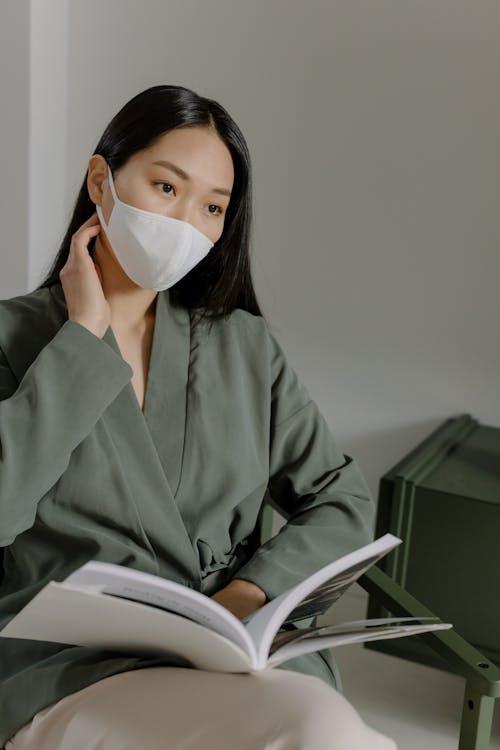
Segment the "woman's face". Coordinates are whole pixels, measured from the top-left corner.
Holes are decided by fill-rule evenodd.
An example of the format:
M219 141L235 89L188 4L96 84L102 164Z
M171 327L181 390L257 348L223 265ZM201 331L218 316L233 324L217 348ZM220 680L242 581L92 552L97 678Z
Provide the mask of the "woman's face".
M234 170L230 151L220 137L210 129L202 127L174 129L160 137L154 145L133 155L113 176L115 190L120 200L135 207L188 222L215 243L221 237L234 179ZM89 161L88 188L93 201L101 205L105 220L109 221L114 202L109 185L106 160L101 155L93 155Z

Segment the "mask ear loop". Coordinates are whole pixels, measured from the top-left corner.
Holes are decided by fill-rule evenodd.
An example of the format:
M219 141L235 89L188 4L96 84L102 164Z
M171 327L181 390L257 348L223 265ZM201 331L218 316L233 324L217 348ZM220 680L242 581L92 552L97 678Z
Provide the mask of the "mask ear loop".
M117 197L114 188L113 179L111 171L109 164L107 164L108 174L108 182L113 198L116 203ZM110 221L106 222L103 211L101 206L96 206L96 210L100 223L107 229ZM91 257L95 249L95 244L97 236L91 237L91 239L87 247L89 253ZM100 212L101 216L98 216Z
M116 193L113 177L108 163L108 184L109 184L113 199L115 203L121 203L121 202Z
M108 169L108 182L115 205L117 202L121 202L118 198L114 187L114 183L112 175L111 170L108 163L107 167ZM106 230L109 226L109 219L106 223L102 209L103 208L99 206L102 219L99 217L103 224ZM111 218L111 213L110 216Z

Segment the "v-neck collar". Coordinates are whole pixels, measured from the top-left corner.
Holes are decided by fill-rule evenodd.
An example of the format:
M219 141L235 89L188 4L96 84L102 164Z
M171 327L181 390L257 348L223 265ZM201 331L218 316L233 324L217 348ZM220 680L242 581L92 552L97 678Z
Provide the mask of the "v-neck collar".
M191 343L191 318L188 308L174 305L168 289L158 293L155 323L143 414L130 381L107 408L101 417L115 448L115 458L132 454L137 457L140 467L131 462L122 466L127 478L138 515L152 548L158 556L164 571L168 570L170 575L193 581L200 585L200 562L175 498L180 482L185 438ZM49 289L59 308L58 314L63 324L67 319L67 308L62 285L57 283ZM123 358L112 330L109 326L102 339Z
M157 356L158 340L165 325L165 315L169 315L165 309L167 305L165 301L165 293L159 292L156 299L155 316L148 369L145 385L144 401L142 410L137 398L131 381L127 382L126 389L143 418L148 423L148 416L149 396L151 377L154 372L156 363ZM109 326L104 334L103 339L123 358L120 348L111 326Z
M155 320L143 409L141 410L131 382L127 383L124 392L137 416L137 420L149 433L171 488L172 494L176 495L180 479L185 430L187 388L190 359L191 329L189 311L185 308L173 304L168 290L158 292ZM111 327L108 328L103 338L120 354L119 348Z
M130 380L117 398L121 409L131 410L134 416L132 422L141 437L151 441L173 496L176 495L180 481L186 424L187 393L190 359L191 335L191 323L189 309L175 305L168 290L158 291L153 335L143 409L142 411ZM64 321L67 317L67 305L60 281L51 287L51 291L58 302ZM102 338L119 356L123 358L110 325Z

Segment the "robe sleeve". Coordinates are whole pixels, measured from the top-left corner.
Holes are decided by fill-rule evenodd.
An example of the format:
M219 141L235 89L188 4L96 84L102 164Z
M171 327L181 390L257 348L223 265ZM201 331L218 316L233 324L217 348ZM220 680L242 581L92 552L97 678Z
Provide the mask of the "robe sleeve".
M353 458L342 453L323 416L304 385L288 362L281 346L268 329L272 390L271 396L269 492L271 505L286 518L286 522L274 536L258 548L250 559L232 577L256 583L265 592L267 600L271 600L303 580L322 567L372 540L375 509L373 499L359 466Z
M11 544L16 536L32 526L35 520L38 502L59 479L69 464L71 452L90 432L102 413L131 378L133 369L103 340L75 321L67 320L27 369L19 383L10 368L5 354L0 348L0 547Z

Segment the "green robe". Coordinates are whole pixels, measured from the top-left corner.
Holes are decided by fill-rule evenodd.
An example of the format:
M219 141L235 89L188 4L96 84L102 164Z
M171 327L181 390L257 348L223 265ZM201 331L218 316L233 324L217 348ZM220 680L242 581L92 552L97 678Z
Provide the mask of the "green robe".
M102 339L69 318L61 284L0 301L0 549L3 554L3 575L0 587L0 629L50 580L59 581L90 559L110 561L174 580L211 596L235 577L255 582L272 599L326 564L372 539L374 501L356 462L340 451L322 414L291 366L263 318L238 309L208 330L206 323L196 324L189 310L176 304L169 290L159 292L144 409L140 408L131 383L132 369L122 356L110 326ZM0 638L0 745L44 707L104 677L127 670L156 665L190 666L184 659L135 657L118 652L29 640ZM317 675L338 689L338 672L330 649L290 659L279 667ZM264 498L288 521L273 538L260 546L255 530Z

